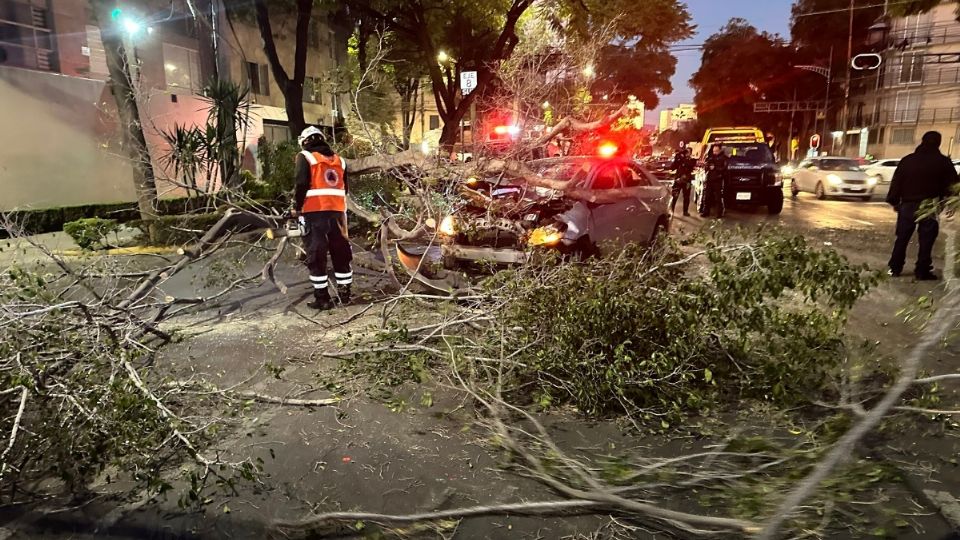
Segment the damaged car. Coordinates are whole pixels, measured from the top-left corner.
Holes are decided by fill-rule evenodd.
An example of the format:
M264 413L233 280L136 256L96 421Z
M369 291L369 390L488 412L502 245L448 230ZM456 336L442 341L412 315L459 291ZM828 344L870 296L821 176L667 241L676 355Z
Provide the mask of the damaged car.
M405 266L422 267L420 259L425 253L440 260L445 268L454 268L466 263L516 264L525 262L539 250L547 249L580 256L598 255L606 244L650 244L670 228L669 188L633 159L612 155L611 150L601 147L600 156L550 158L528 162L526 166L541 182L506 177L468 178L460 188L460 204L438 224L439 249L427 250L398 246L398 255Z

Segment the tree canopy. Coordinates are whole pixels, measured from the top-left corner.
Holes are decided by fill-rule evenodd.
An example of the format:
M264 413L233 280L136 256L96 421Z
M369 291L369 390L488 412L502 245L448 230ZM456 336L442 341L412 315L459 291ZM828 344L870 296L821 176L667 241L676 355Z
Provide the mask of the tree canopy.
M733 124L754 123L753 104L759 101L785 99L792 94L793 86L784 83L790 80L793 73L793 51L781 37L765 32L760 32L744 19L734 18L704 42L702 65L689 81L696 92L695 100L700 118L708 124Z

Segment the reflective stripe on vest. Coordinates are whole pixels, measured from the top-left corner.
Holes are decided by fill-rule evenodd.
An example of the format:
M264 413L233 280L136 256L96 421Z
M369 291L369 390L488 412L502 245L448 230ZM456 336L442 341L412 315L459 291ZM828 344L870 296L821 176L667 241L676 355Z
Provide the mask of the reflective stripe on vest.
M339 156L335 155L328 157L316 152L301 151L302 154L310 166L310 186L306 194L302 210L305 213L325 211L345 212L346 208L346 188L344 180L344 167L345 163Z

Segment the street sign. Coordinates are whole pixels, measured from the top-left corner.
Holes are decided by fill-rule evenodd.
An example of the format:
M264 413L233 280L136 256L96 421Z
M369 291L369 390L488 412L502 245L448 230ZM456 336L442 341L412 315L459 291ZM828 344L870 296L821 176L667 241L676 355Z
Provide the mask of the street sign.
M460 85L463 96L469 94L477 85L477 71L465 71L460 73Z
M809 147L815 149L819 149L820 147L821 142L821 138L819 134L815 134L811 136Z
M855 70L863 71L864 70L876 70L881 66L883 59L881 54L871 53L870 53L856 55L851 62L851 67Z

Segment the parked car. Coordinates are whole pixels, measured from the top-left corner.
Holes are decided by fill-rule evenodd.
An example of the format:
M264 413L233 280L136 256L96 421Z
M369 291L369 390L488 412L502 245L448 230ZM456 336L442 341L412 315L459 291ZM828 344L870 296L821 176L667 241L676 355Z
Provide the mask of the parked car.
M781 172L775 161L769 146L764 142L723 142L723 148L728 158L728 176L724 191L724 204L729 208L739 205L766 206L769 214L779 214L783 207L783 186ZM698 204L703 194L706 172L702 166L697 167L694 184L695 198ZM706 153L710 152L711 148L707 146Z
M870 165L864 168L865 172L869 175L877 178L877 184L873 192L873 196L881 198L886 197L895 171L899 163L899 159L883 159L877 161Z
M456 211L444 217L438 227L443 265L450 268L461 262L521 263L527 261L532 251L538 249L554 249L564 252L596 253L608 241L619 243L651 243L670 226L670 188L634 160L621 157L591 157L554 158L531 161L528 166L546 179L573 182L572 188L561 192L541 187L531 188L508 178L468 179L461 188L462 205ZM406 256L413 252L407 248Z
M879 182L879 177L869 174L860 167L856 160L842 157L818 157L807 159L801 162L793 173L791 185L791 192L795 197L800 191L815 193L818 199L825 199L829 197L854 197L865 201L871 198Z

